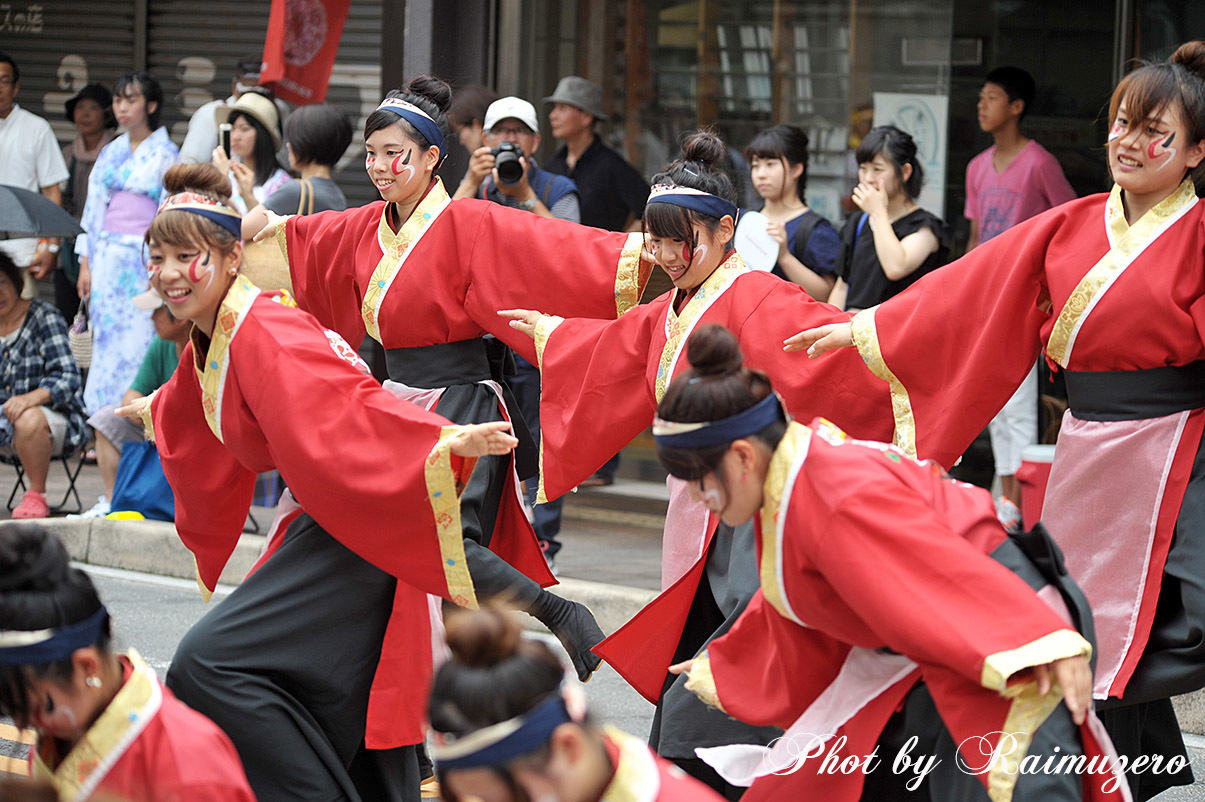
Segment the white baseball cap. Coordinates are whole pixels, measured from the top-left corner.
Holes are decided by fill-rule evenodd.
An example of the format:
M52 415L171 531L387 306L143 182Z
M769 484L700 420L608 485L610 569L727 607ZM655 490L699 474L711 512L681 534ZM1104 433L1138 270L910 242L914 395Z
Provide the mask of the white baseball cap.
M508 96L494 101L487 109L483 123L483 129L488 132L499 122L508 118L514 118L525 124L534 133L539 133L539 123L535 108L532 104L518 97Z

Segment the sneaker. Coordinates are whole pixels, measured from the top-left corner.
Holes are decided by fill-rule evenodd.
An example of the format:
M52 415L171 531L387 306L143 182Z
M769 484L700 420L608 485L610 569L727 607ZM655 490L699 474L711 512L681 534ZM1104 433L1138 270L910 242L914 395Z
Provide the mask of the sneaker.
M93 519L106 517L111 512L111 506L106 496L98 496L98 500L90 509L78 514L70 514L66 516L69 519Z
M12 519L29 519L44 518L49 516L49 508L44 494L27 490L24 494L21 501L12 513Z
M1013 502L1009 499L1005 497L1000 497L995 500L997 518L1001 524L1007 531L1015 533L1022 531L1022 516L1020 508Z

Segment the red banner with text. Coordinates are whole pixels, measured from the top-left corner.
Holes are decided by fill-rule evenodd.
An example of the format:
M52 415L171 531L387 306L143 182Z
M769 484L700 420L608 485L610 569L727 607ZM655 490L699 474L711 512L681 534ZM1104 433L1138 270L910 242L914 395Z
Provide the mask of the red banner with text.
M265 44L260 84L269 88L286 101L298 105L322 102L325 98L331 73L351 0L273 0Z

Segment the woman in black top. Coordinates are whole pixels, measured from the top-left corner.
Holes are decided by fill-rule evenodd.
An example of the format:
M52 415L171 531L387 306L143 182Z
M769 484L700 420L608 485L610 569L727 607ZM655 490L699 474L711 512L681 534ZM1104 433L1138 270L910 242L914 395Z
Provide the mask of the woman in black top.
M916 156L917 148L911 136L893 126L881 126L871 130L858 146L856 155L859 165L859 183L853 192L853 203L862 211L849 215L842 233L842 245L836 260L842 271L829 297L828 302L844 309L859 310L874 306L902 291L922 276L945 263L948 255L948 236L946 226L940 218L920 208L915 201L923 183L923 170Z

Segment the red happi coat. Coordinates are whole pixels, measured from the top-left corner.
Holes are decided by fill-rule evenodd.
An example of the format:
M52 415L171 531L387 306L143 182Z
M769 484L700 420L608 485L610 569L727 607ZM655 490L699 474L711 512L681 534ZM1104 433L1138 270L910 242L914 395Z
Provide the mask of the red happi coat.
M749 271L735 252L722 263L678 312L673 309L674 290L614 321L542 319L535 334L542 375L541 415L542 489L549 499L567 492L652 423L656 407L672 378L687 367L686 343L697 326L722 323L738 336L747 366L766 371L793 416L829 415L862 437L887 440L893 427L889 395L852 350L830 363L783 352L782 343L805 319L811 326L847 320L846 313L813 300L797 286L764 272ZM719 520L683 493L671 492L663 551L663 593L631 621L594 649L651 702L658 698L705 566L707 551ZM671 478L671 491L682 486Z
M897 417L896 442L909 452L950 465L1005 402L1043 349L1051 365L1079 371L1126 371L1184 365L1205 358L1205 206L1196 199L1191 179L1131 226L1125 220L1120 189L1064 204L1005 232L891 300L854 316L854 341L871 369L889 384ZM1168 550L1205 425L1205 408L1137 421L1084 421L1071 410L1064 419L1043 509L1043 521L1064 552L1070 570L1094 608L1099 652L1097 696L1122 696L1149 638Z
M427 592L471 607L476 603L463 548L457 494L476 461L453 456L446 441L455 430L446 419L390 395L349 361L358 359L345 342L323 330L311 316L289 306L287 295L262 293L241 276L235 278L220 307L213 337L199 360L196 330L173 377L154 395L151 408L154 438L175 497L177 533L196 557L198 582L211 593L240 536L251 502L257 473L277 468L301 508L340 543L399 581L370 699L367 736L369 748L389 748L423 741L426 691L433 670Z
M1007 537L996 519L990 494L946 477L936 464L915 462L890 445L851 440L831 423L819 418L807 427L793 422L771 459L757 524L761 589L729 632L713 641L692 667L687 688L730 715L752 724L780 726L788 731L773 750L759 750L764 763L749 760L746 745L699 750L706 761L755 781L744 799L818 799L853 802L861 796L864 774L822 770L822 759L794 760L822 742L842 759L872 754L886 723L915 683L923 680L966 763L998 800L1008 801L1033 734L1063 699L1060 688L1040 696L1030 668L1062 658L1089 655L1092 646L1068 625L1061 596L1051 606L1022 579L988 555ZM1108 765L1098 774L1084 773L1084 800L1128 799L1126 781ZM1111 743L1094 716L1079 729L1086 757L1113 755ZM879 771L892 771L890 755L880 755ZM1000 742L1001 733L1011 733L1016 741Z
M232 742L212 721L178 701L134 651L122 659L125 683L78 743L65 755L59 755L54 738L35 743L30 752L31 776L52 783L61 799L82 802L90 798L119 799L128 802L254 802L255 798Z
M530 308L571 316L613 319L636 305L651 266L640 261L642 235L608 232L472 199L451 201L438 178L396 234L386 220L392 206L382 201L343 211L291 217L277 229L277 239L286 255L298 304L351 343L358 344L367 333L388 349L418 347L476 339L491 333L534 363L532 341L510 327L497 313L501 309ZM506 487L489 548L542 585L555 584L514 486Z

